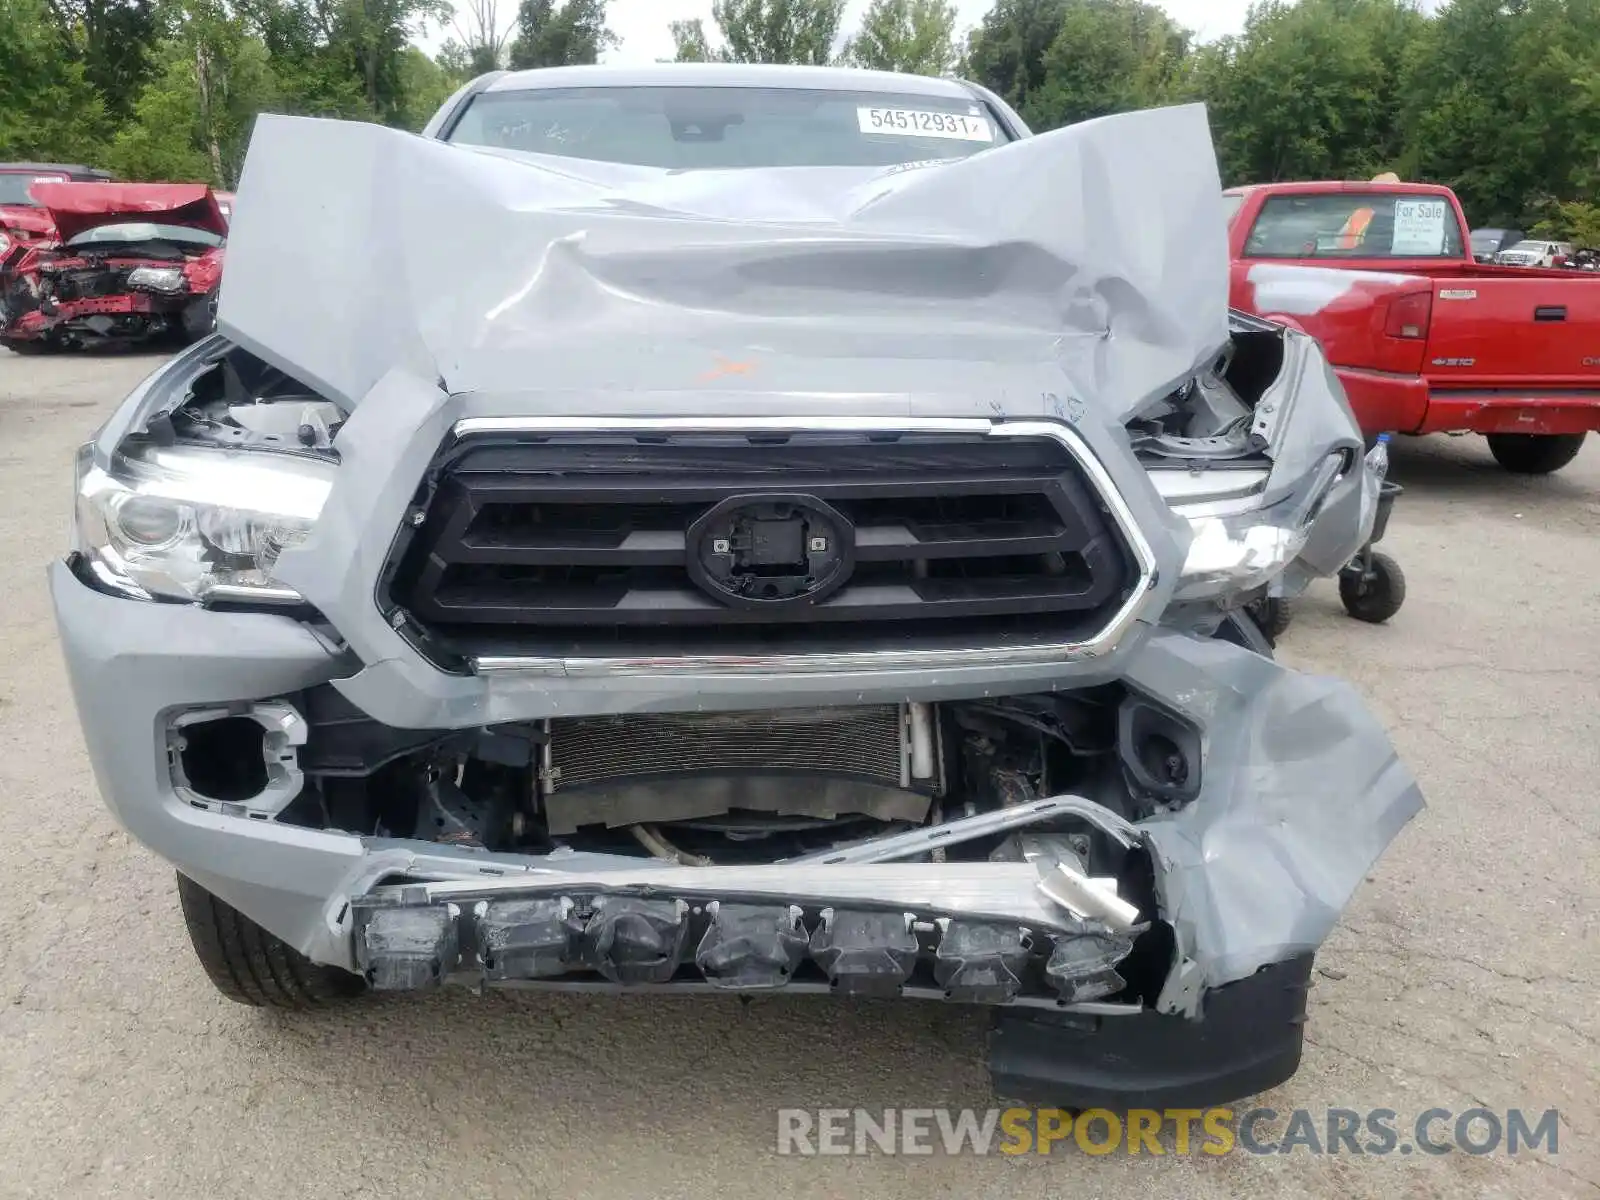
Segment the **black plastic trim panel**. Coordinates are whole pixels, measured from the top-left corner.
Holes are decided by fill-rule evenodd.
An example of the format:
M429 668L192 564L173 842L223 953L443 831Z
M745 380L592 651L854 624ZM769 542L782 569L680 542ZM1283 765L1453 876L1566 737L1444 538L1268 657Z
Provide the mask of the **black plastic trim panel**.
M683 652L781 646L851 648L962 635L1071 637L1103 626L1124 602L1139 574L1130 551L1082 470L1063 446L1051 439L939 433L881 435L829 432L801 434L638 434L478 435L447 446L418 500L418 520L399 537L380 599L455 655L534 650L558 653ZM698 581L689 560L706 549L693 536L697 521L720 503L766 496L815 500L819 510L843 515L851 562L847 581L801 603L741 606L728 603Z

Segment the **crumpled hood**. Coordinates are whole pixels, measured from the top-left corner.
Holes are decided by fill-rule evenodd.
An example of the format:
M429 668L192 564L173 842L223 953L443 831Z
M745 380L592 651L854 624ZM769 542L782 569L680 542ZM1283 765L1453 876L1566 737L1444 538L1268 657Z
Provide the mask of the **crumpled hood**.
M23 205L0 205L0 231L8 230L24 232L36 238L53 238L55 234L55 227L48 213L39 208Z
M397 367L453 392L542 393L529 404L625 403L649 393L691 414L710 391L758 388L797 415L833 411L869 396L879 411L916 411L941 390L991 415L1040 414L1041 394L1058 408L1089 403L1116 420L1191 374L1227 342L1227 257L1218 172L1203 106L1184 106L1100 119L947 163L907 168L822 168L681 172L456 147L368 124L275 116L258 119L238 194L218 315L222 333L350 408Z
M94 228L121 222L139 221L191 227L225 237L229 229L209 186L199 184L149 184L74 182L35 183L31 193L52 220L63 243Z

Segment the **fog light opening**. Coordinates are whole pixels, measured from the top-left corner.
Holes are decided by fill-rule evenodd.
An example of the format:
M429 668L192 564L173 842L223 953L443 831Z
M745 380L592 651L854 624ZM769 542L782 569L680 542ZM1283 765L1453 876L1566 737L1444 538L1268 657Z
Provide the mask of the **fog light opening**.
M176 796L192 807L259 820L272 820L300 793L304 779L298 763L298 748L305 744L308 730L303 716L286 701L256 703L243 712L235 708L192 711L179 716L173 723L168 738L169 764Z
M178 753L178 763L188 787L202 798L224 803L242 803L260 794L268 785L268 773L265 758L265 730L251 718L241 716L205 721L184 728Z

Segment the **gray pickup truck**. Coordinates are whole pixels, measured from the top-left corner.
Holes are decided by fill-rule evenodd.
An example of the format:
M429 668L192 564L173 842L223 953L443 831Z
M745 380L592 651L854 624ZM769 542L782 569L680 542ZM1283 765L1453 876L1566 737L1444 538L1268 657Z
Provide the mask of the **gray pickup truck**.
M992 1006L994 1084L1004 1097L1076 1106L1203 1105L1262 1091L1298 1068L1311 959L1365 873L1422 802L1416 784L1353 689L1280 666L1241 610L1269 586L1334 574L1368 537L1379 483L1337 382L1312 339L1229 311L1221 191L1203 109L1134 113L1035 137L992 94L956 81L823 69L666 66L488 75L452 98L421 137L356 123L263 116L248 152L215 335L157 368L78 455L75 545L50 573L61 638L101 791L131 833L173 864L193 946L214 983L235 1001L291 1008L439 984L883 996Z

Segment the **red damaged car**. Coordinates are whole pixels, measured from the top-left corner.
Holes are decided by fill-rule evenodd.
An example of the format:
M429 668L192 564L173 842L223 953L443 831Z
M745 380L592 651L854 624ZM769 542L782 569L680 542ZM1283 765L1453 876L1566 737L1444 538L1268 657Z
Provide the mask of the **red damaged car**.
M0 345L20 353L113 344L133 344L164 336L186 341L205 335L214 327L217 289L221 278L227 222L212 190L205 185L49 182L32 184L31 196L54 224L58 241L48 246L12 246L0 261Z
M16 244L47 244L55 241L56 233L48 215L31 195L31 187L38 183L79 181L112 181L110 172L78 164L19 162L0 162L0 264Z

